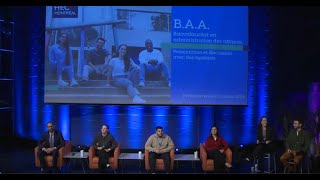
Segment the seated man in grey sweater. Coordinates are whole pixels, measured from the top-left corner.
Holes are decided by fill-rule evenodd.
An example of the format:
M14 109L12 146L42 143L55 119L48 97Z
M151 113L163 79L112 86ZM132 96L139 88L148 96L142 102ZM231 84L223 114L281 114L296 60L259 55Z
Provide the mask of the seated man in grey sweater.
M155 172L156 160L158 158L162 158L164 161L165 166L165 170L168 174L170 170L170 151L174 148L174 144L170 137L167 135L163 133L163 127L157 125L156 129L156 133L150 136L147 141L145 145L145 150L146 148L149 152L149 156L150 172L153 173Z

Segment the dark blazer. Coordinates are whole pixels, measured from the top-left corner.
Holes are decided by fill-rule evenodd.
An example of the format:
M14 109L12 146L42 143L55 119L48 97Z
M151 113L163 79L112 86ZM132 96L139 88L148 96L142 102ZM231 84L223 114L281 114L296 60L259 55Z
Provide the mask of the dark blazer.
M65 145L65 141L61 132L57 130L54 130L54 148L55 146L58 150L59 149ZM49 136L49 131L45 132L47 133L44 133L38 144L38 146L40 149L44 148L48 148L50 147L49 138L50 134Z
M274 132L272 128L273 127L267 126L266 129L266 141L268 141L273 142L274 138ZM257 140L259 140L259 142L263 142L262 126L260 124L257 129Z
M306 154L309 149L309 148L311 141L311 136L309 132L303 129L298 133L298 137L297 134L295 133L297 133L295 129L291 129L291 131L290 131L286 141L286 148L289 149L297 151L299 153L301 153Z
M102 136L102 133L100 133L96 135L94 140L92 144L92 146L96 149L98 147L104 147L102 148L106 149L110 148L111 150L115 150L115 149L118 145L115 139L111 134L109 131L105 137Z

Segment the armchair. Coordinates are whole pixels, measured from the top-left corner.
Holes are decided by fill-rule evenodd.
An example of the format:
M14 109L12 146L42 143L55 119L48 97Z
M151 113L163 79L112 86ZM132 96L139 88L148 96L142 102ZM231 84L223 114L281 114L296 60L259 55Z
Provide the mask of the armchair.
M114 171L115 173L118 168L118 159L120 152L120 144L118 141L118 146L115 148L113 156L109 157L109 162L110 166ZM92 169L97 169L99 168L98 164L99 160L99 158L95 153L95 149L91 146L89 150L89 168Z
M71 141L65 141L65 146L60 148L59 151L59 155L57 161L57 167L61 169L64 165L66 161L65 160L63 157L64 156L70 152L71 152L72 145ZM35 161L35 166L39 168L40 168L40 161L37 155L38 151L40 150L38 146L37 145L34 149ZM52 167L52 155L48 155L44 157L47 164L47 167Z
M214 160L210 159L207 158L207 153L205 149L205 144L200 143L200 158L201 164L203 171L214 171ZM226 157L226 162L229 162L227 163L232 164L232 152L230 148L228 148L225 153Z
M155 170L165 170L165 168L163 159L156 159L156 165ZM146 148L145 151L145 168L148 172L150 170L149 157L149 152ZM172 172L174 165L174 150L173 148L170 152L170 169Z

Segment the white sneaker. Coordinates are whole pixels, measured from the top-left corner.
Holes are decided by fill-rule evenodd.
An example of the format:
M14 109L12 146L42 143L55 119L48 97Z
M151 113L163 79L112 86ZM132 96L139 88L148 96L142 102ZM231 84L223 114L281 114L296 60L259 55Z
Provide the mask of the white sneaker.
M141 95L141 94L137 88L134 88L134 90L137 95Z
M73 79L70 84L70 86L78 86L79 85L77 81L74 79Z
M80 83L85 83L90 79L86 78L82 78L80 81Z
M145 83L141 81L139 84L139 86L144 87L145 87Z
M255 170L253 166L251 168L251 173L255 173Z
M258 164L255 164L254 168L254 172L258 173L261 172L258 168Z
M106 164L107 169L109 166L110 168L110 164Z
M133 102L134 103L145 103L147 102L140 97L141 96L136 95L135 97L134 95Z
M226 162L225 165L227 168L231 168L232 166L232 165Z
M69 85L70 84L61 79L58 80L58 85L64 87Z
M251 168L251 173L260 173L260 170L256 168L253 166Z

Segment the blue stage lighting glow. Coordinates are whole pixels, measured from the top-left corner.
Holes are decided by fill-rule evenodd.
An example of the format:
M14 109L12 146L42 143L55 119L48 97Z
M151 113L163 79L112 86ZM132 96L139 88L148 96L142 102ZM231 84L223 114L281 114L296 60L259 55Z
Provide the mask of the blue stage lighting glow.
M143 132L141 131L143 128L144 122L143 116L143 112L144 108L141 106L128 106L128 112L127 116L128 120L128 139L130 138L132 139L129 141L128 142L128 146L134 149L138 149L144 146L144 141L145 137L143 137ZM132 137L136 137L135 138L131 138Z
M152 113L153 117L152 124L154 128L158 126L162 126L164 128L164 132L165 134L169 133L168 131L167 124L168 126L168 121L170 117L168 115L169 107L167 106L153 106L152 109Z
M200 119L202 119L200 126L200 133L199 131L200 137L200 143L204 143L206 139L210 133L210 128L215 122L213 114L215 112L215 108L211 106L208 106L204 107L200 107L200 115L201 115Z
M103 123L108 125L109 127L109 132L113 135L116 140L117 141L121 140L119 139L124 135L121 133L122 132L118 130L121 125L124 125L122 124L121 123L121 118L119 118L119 114L121 114L119 106L112 105L114 106L103 106ZM91 139L90 142L92 141Z
M195 107L179 107L179 113L180 115L178 117L179 127L180 127L178 131L177 129L177 133L176 140L178 141L177 144L180 144L180 148L186 149L192 147L193 144L192 144L194 136L193 131L194 133L193 125L194 127L194 119L195 111Z
M59 108L59 126L62 133L64 137L64 139L69 140L70 140L70 124L69 109L69 105L60 105Z

